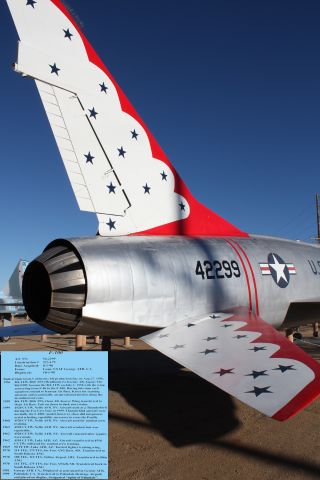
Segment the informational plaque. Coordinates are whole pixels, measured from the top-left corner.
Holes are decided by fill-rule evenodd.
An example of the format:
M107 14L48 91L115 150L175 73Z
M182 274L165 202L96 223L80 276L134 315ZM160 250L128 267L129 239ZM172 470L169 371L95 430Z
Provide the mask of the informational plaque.
M1 352L1 480L56 479L96 479L107 480L108 473L108 352L69 352L52 351L48 352Z

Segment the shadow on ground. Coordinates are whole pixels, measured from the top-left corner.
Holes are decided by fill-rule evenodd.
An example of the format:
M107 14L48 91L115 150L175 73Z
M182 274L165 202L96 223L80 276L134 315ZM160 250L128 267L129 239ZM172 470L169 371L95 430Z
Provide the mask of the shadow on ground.
M210 444L216 448L246 457L251 457L263 463L277 465L313 478L320 478L320 465L284 454L272 452L265 449L221 438L226 434L235 430L240 427L240 423L235 414L235 407L230 396L214 386L201 379L191 372L185 370L179 365L156 351L151 350L129 351L113 350L109 355L109 388L121 394L125 400L146 418L148 423L140 420L109 412L109 419L115 421L152 431L159 431L174 447L180 447L202 443Z
M130 404L147 418L151 427L157 430L175 446L179 446L204 442L210 442L237 428L239 423L235 416L233 402L229 395L193 374L158 352L150 350L142 351L111 351L109 358L109 388L120 393Z

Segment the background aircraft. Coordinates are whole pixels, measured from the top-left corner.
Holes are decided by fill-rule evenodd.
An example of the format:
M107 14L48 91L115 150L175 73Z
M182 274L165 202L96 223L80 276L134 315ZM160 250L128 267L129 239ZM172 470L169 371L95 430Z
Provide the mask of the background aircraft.
M96 213L99 223L99 235L94 237L53 241L27 269L23 284L23 298L29 316L39 324L60 333L92 334L110 336L147 334L144 340L203 377L262 412L279 420L287 419L320 393L318 364L274 329L312 321L319 315L319 247L278 239L248 235L199 203L192 195L152 135L84 36L66 8L59 0L28 0L23 4L7 0L20 38L16 71L35 80L80 209Z
M20 260L17 265L12 274L10 278L6 284L0 292L0 315L9 315L26 314L22 299L22 282L24 273L27 266L29 262L25 260Z

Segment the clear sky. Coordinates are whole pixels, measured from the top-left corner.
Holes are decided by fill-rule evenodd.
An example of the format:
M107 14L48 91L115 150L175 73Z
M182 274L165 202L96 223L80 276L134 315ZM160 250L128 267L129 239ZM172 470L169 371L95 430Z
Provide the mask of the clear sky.
M86 35L115 77L193 193L201 202L245 231L305 240L316 235L314 196L320 189L320 1L313 0L199 0L195 2L178 0L103 0L68 0L67 4L74 10ZM5 1L0 3L0 40L1 154L0 161L1 194L0 287L10 275L19 258L32 260L53 238L95 235L97 227L96 215L79 211L33 81L21 77L10 69L16 58L17 35Z

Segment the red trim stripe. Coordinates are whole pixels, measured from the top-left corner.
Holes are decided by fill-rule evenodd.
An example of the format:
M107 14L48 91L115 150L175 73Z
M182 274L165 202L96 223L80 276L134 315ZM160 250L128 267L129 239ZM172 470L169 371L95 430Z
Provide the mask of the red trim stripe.
M245 273L246 280L247 284L248 292L249 306L249 310L252 311L252 303L251 290L248 273L244 262L238 250L237 249L229 240L225 239L225 240L231 247L236 253L240 260Z
M258 294L255 276L253 270L251 263L246 253L239 243L234 240L230 240L232 241L237 245L245 257L250 269L253 281L255 295L256 307L256 314L259 315L259 307Z

